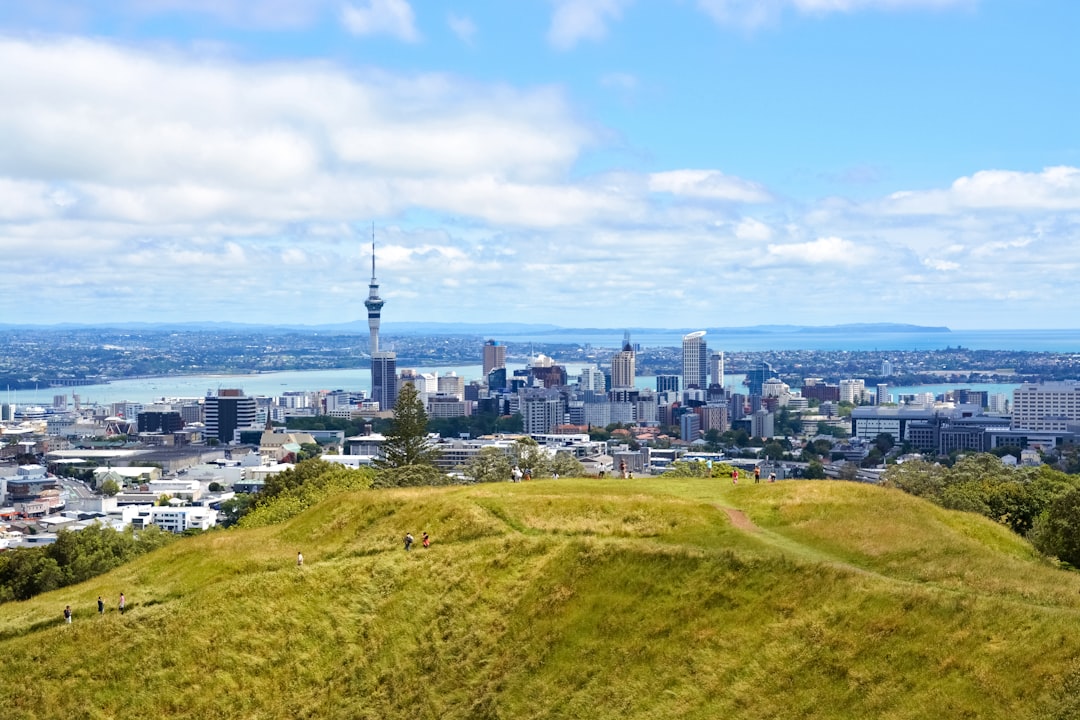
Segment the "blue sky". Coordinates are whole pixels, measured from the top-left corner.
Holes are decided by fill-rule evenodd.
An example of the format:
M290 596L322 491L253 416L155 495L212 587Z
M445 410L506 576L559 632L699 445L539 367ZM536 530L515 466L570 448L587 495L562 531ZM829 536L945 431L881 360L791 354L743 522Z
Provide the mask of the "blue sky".
M107 2L42 1L0 4L0 247L6 258L0 282L10 322L215 320L308 323L361 319L370 266L369 229L375 223L385 321L517 321L579 326L730 326L775 323L905 322L968 328L1076 327L1080 300L1073 283L1080 264L1080 100L1075 88L1080 4L1063 0L408 0L114 0Z

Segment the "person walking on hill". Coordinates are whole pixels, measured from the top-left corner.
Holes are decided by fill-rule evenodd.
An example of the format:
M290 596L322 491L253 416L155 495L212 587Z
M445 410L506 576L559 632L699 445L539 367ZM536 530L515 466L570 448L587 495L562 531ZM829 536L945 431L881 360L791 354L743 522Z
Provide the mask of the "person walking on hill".
M405 534L404 539L404 546L406 551L410 551L411 547L414 542L414 539L410 532Z
M427 532L422 532L422 546L426 549L430 547L430 538Z
M515 466L512 470L512 482L520 482L522 478L523 474L519 466Z
M754 471L754 480L755 484L760 483L761 471L760 466L755 466Z
M737 468L732 469L732 481L733 485L737 485L739 473Z
M123 615L125 611L126 603L126 598L123 592L120 595L118 608L121 615Z
M304 559L302 554L303 553L298 551L297 556L297 565L298 567L302 567L304 562Z
M72 624L72 612L70 606L71 605L67 605L63 611L63 615L67 624Z
M99 616L104 614L105 604L102 596L99 596L97 600Z

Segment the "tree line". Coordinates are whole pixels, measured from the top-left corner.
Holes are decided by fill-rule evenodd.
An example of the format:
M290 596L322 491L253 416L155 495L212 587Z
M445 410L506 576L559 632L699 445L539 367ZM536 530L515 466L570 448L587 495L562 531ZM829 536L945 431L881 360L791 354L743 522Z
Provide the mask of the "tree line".
M168 544L175 536L152 525L136 533L130 526L122 532L100 524L93 524L80 531L60 530L54 543L38 547L17 549L0 554L0 602L28 599L38 594L85 581L119 566L145 553Z

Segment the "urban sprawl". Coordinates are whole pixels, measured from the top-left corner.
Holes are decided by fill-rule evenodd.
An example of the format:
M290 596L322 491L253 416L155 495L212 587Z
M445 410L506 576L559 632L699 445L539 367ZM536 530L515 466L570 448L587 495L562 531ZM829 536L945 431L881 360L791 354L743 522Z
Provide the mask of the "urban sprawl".
M775 353L771 361L740 352L736 364L741 383L727 383L724 351L710 348L706 331L686 333L679 348L656 348L647 352L652 387L642 387L639 359L645 354L628 333L614 352L576 346L567 356L581 369L571 377L565 365L542 352L531 356L520 370L507 367L509 345L496 339L472 338L441 342L442 355L413 350L408 359L482 363L480 379L398 368L398 352L379 347L382 308L373 263L367 306L369 345L360 355L370 366L370 387L354 390L291 391L275 397L248 395L240 388L221 388L202 397L160 398L151 402L81 403L77 386L101 378L87 372L92 343L69 354L83 357L83 370L60 374L42 362L35 372L59 389L50 407L6 401L0 407L0 548L25 547L53 543L57 531L101 523L117 528L155 525L173 532L209 529L219 523L219 507L239 494L258 492L268 477L312 456L358 468L378 460L400 388L411 383L437 431L428 436L444 472L459 476L485 448L495 447L509 454L518 438L529 435L548 456L570 453L590 475L662 474L673 462L722 460L775 478L830 477L875 481L887 465L917 456L949 462L962 452L995 452L1004 464L1075 464L1075 441L1080 428L1080 382L1061 377L1073 369L1075 357L1050 353L985 352L977 369L967 352ZM249 342L239 364L250 371L261 354L278 357L298 352L279 336L276 344ZM889 388L911 379L966 382L950 392L895 394ZM114 347L117 359L135 363L154 356ZM979 383L1014 382L1012 393L980 391ZM309 350L318 367L332 367L329 353ZM176 372L222 368L189 364ZM27 347L39 345L13 333Z

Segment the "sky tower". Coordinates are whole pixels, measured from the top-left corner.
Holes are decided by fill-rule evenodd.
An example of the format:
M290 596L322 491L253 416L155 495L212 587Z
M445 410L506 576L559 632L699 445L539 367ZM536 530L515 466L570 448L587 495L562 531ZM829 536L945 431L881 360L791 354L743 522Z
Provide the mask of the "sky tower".
M371 399L378 401L380 410L388 410L394 407L397 397L396 354L392 351L379 351L379 332L382 308L384 304L378 293L378 283L375 276L375 247L373 226L372 231L372 275L369 287L369 295L365 302L368 314L370 337L371 371Z
M369 295L364 303L368 312L368 320L370 335L370 352L373 358L379 349L379 332L381 313L384 302L378 295L378 285L375 275L375 245L373 228L372 253L372 276L369 285Z

